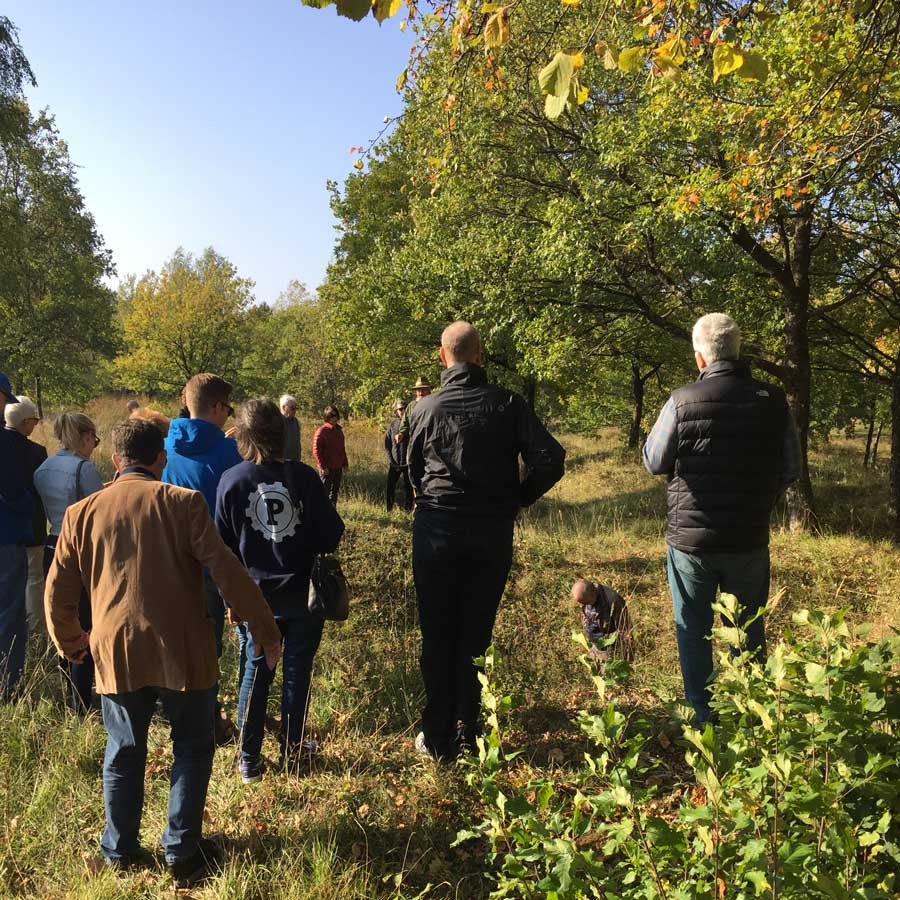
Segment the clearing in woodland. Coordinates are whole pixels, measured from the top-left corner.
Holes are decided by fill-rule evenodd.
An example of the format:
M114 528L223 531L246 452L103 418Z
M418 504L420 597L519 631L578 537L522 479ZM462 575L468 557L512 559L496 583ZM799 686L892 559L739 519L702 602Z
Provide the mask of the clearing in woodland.
M311 724L323 750L299 778L270 772L260 783L244 787L234 771L234 747L218 748L207 802L206 832L223 836L228 858L224 870L190 895L199 898L342 898L487 897L493 885L484 877L484 847L475 841L451 848L458 829L480 818L480 799L465 782L466 766L443 768L416 755L412 745L423 694L418 668L419 639L410 563L410 517L399 510L384 512L381 431L369 425L353 422L347 427L350 470L339 508L348 526L340 557L353 589L351 619L343 625L328 624L315 664ZM494 633L503 661L495 676L500 690L517 698L504 731L507 749L522 750L510 775L519 784L540 776L562 781L580 763L589 743L574 722L578 709L597 707L597 698L571 636L581 623L566 594L572 581L581 575L609 583L627 598L634 626L635 660L632 680L615 691L621 709L638 707L655 727L663 792L684 792L688 779L683 746L667 705L679 698L680 684L664 565L664 485L646 474L636 457L621 450L621 435L609 430L595 438L562 436L568 453L566 477L550 495L522 516L516 530L514 566ZM32 645L26 698L6 708L0 724L0 796L0 894L11 897L85 898L158 897L174 889L163 869L118 875L102 866L97 847L103 821L101 770L105 733L96 715L82 721L63 708L61 676L53 657ZM850 623L872 622L874 641L896 624L900 607L900 554L890 541L885 468L863 469L861 441L840 438L811 454L822 534L794 536L777 523L772 535L773 593L783 592L767 626L776 639L795 610L849 608ZM143 842L154 848L163 829L171 749L165 723L153 725L147 769ZM236 643L231 640L223 657L222 694L234 718ZM120 400L88 406L105 436L120 413ZM312 423L304 422L304 458L308 460ZM264 755L277 758L275 738L267 735ZM106 440L94 460L109 467ZM278 690L272 690L270 713L277 715ZM34 438L47 439L50 429L42 424Z

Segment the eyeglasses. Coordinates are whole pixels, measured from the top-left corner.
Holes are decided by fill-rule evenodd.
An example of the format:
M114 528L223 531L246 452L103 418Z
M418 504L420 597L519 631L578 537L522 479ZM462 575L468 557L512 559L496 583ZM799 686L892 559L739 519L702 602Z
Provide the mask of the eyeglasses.
M94 446L95 448L100 445L101 439L97 432L92 430L90 430L83 433L93 435Z
M225 407L227 411L227 417L233 417L235 412L234 407L227 403L223 401L219 401L221 405Z

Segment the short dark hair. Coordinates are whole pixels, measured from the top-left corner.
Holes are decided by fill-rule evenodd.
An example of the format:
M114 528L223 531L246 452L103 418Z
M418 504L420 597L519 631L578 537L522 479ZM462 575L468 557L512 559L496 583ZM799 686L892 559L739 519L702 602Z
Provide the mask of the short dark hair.
M120 461L127 464L152 465L164 448L164 440L162 432L156 425L149 421L138 419L130 419L112 428L112 435L113 451Z
M250 399L242 404L236 420L235 435L239 452L244 458L258 463L269 460L283 458L285 442L285 423L279 407L271 400L266 398Z
M332 416L339 419L341 416L339 409L335 406L329 405L324 408L323 414L323 418L327 419Z
M217 402L228 404L233 388L231 384L224 379L212 373L200 373L189 379L183 391L183 397L192 417L209 413Z

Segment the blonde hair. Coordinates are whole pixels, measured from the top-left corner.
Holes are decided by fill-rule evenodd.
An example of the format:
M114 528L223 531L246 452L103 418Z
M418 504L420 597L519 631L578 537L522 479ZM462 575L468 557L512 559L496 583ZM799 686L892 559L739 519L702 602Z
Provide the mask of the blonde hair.
M129 419L137 419L150 422L158 427L165 437L168 435L170 424L170 419L162 413L151 409L143 408L138 408L131 413Z
M81 436L88 432L96 432L96 426L89 417L81 413L62 413L56 420L54 424L54 434L63 447L74 453L81 441Z

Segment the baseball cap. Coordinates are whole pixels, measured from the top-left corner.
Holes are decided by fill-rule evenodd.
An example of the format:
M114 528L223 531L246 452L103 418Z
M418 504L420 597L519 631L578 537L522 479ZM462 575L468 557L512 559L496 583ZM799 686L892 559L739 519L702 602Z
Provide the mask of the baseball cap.
M4 373L0 372L0 392L4 393L9 401L15 403L16 401L16 397L13 392L9 379Z

